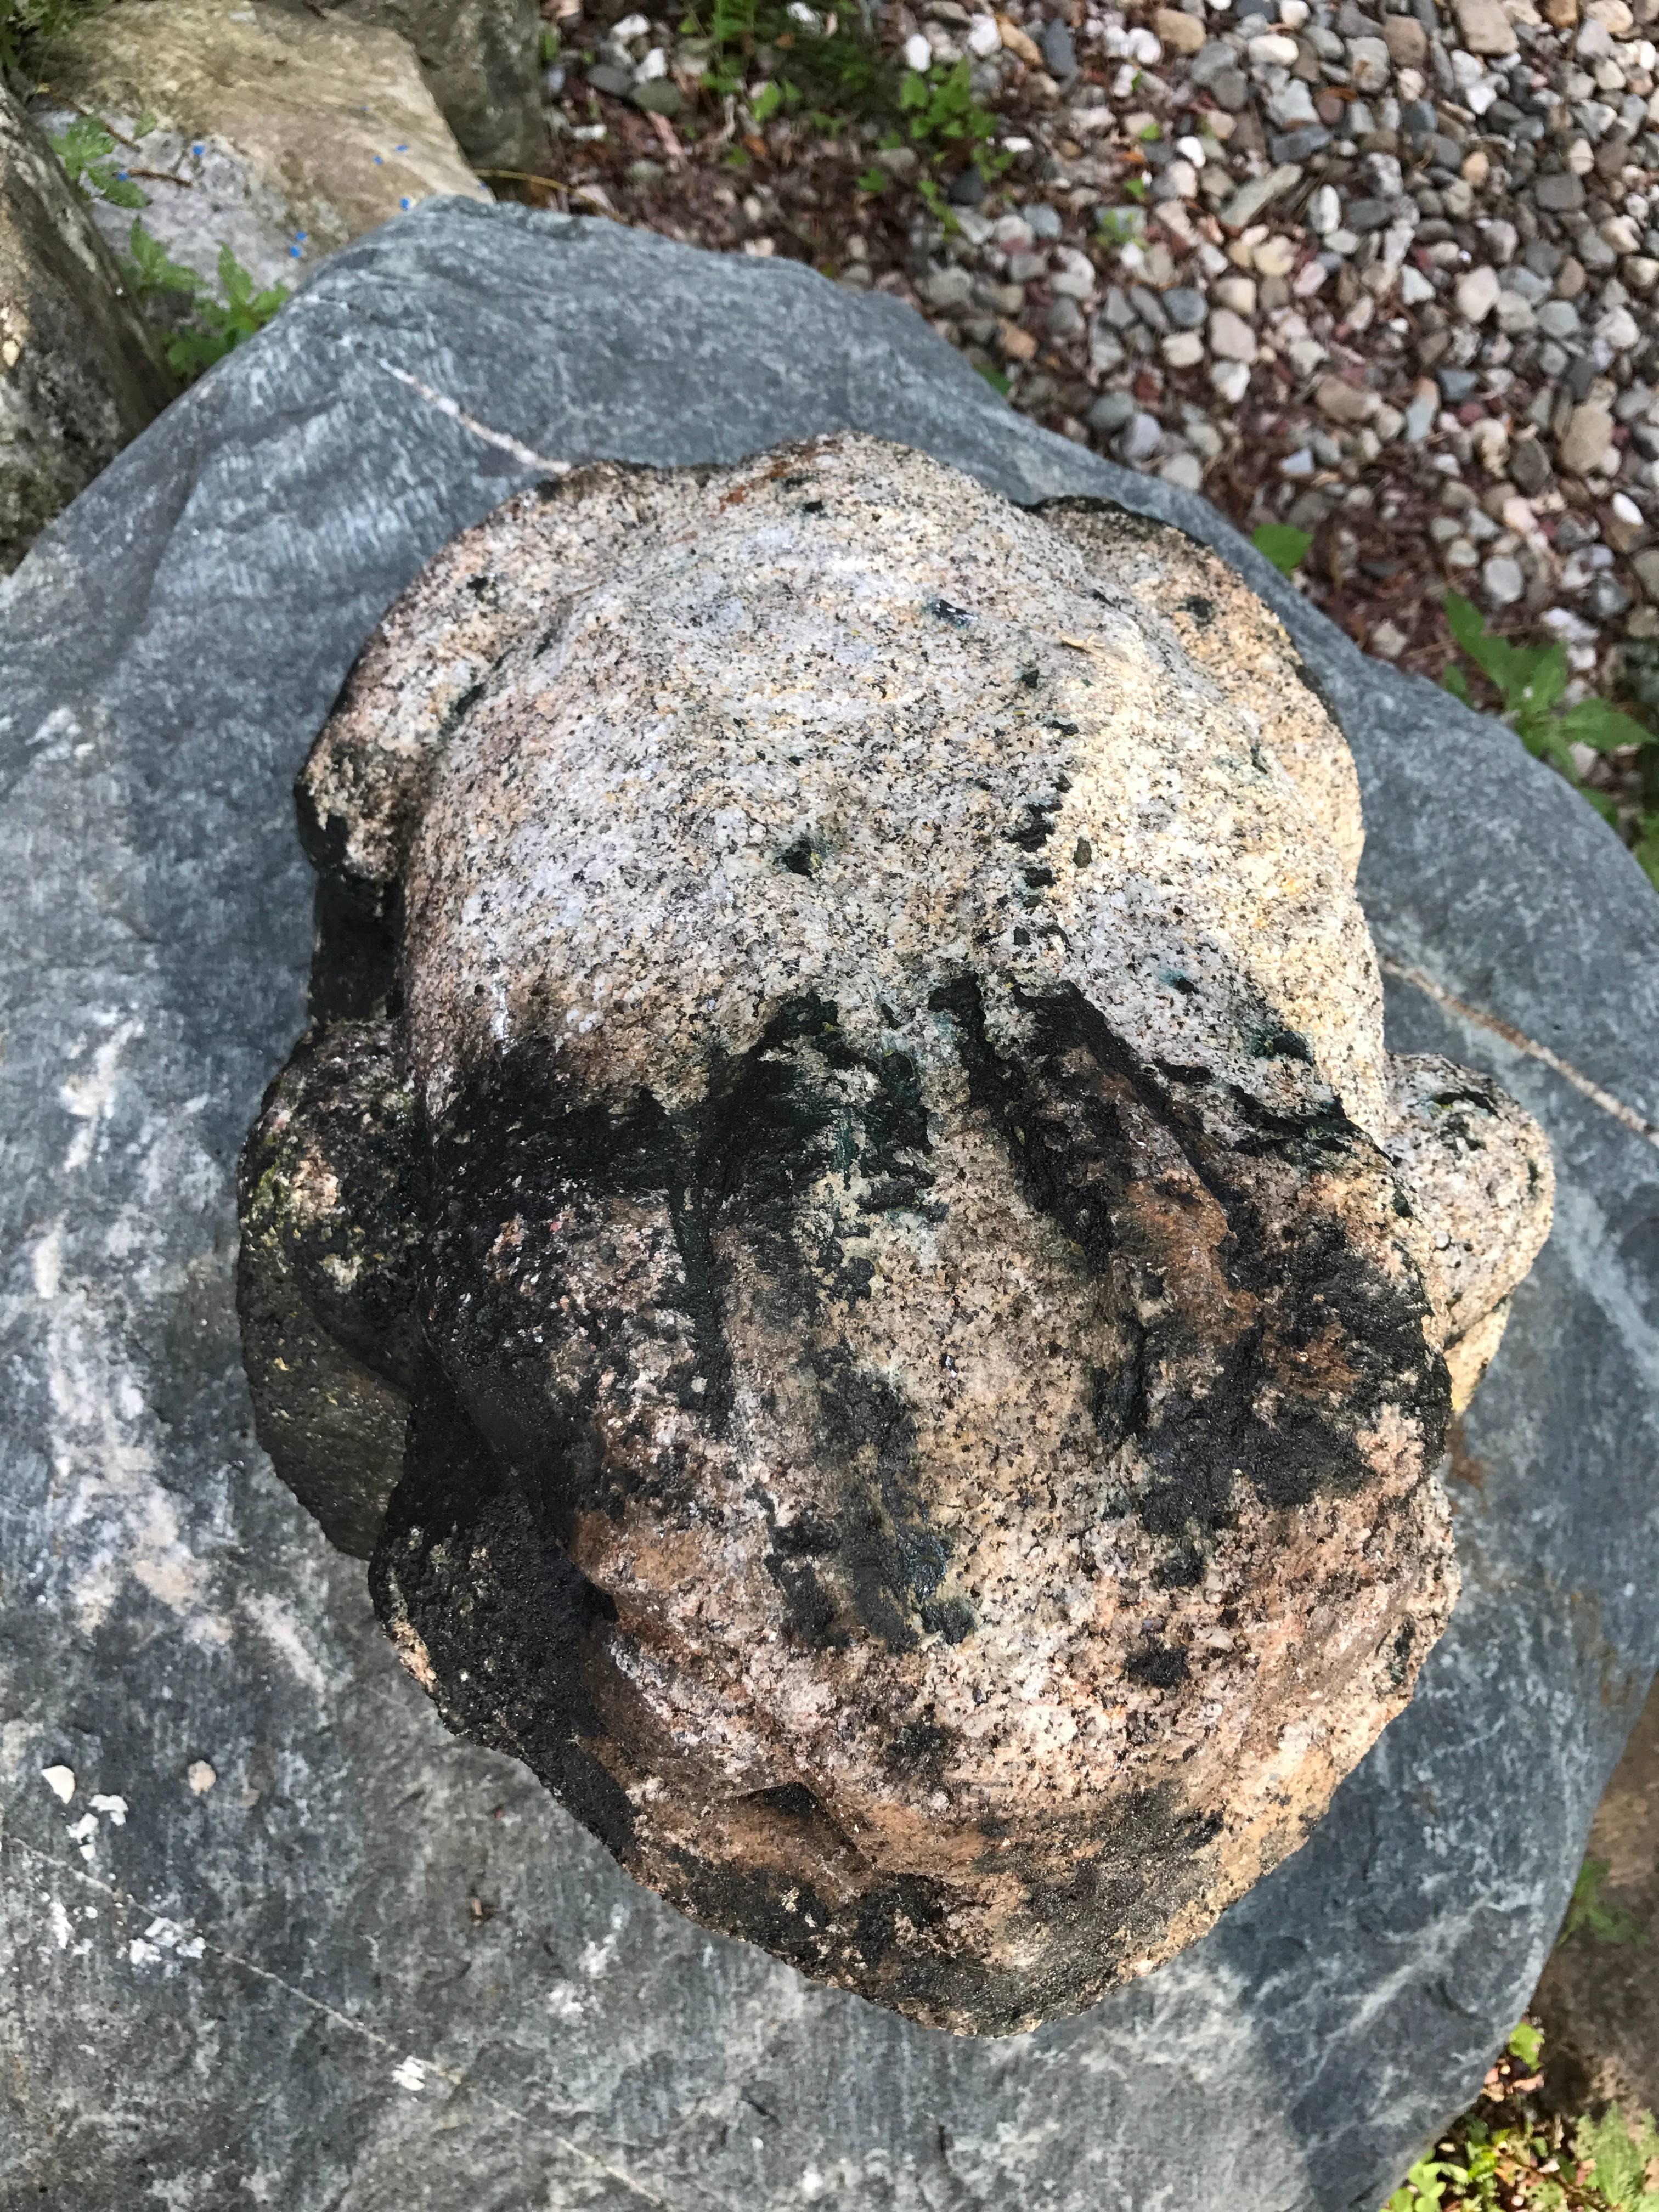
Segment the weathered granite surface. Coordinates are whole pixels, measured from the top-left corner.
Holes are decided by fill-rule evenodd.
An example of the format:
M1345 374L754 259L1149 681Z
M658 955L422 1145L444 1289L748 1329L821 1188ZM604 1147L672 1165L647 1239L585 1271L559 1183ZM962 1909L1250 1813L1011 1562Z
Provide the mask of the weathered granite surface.
M1194 500L1117 471L1021 423L902 308L845 297L804 270L697 254L615 228L449 202L345 250L272 327L167 413L50 529L0 599L0 757L6 764L3 1064L7 1418L0 1503L4 2039L0 2202L97 2212L152 2195L175 2205L848 2207L1368 2208L1471 2087L1535 1978L1601 1790L1654 1670L1659 1176L1654 1146L1659 902L1596 819L1498 727L1359 657ZM1390 1043L1490 1068L1547 1127L1558 1165L1557 1224L1458 1439L1452 1486L1464 1595L1408 1709L1345 1785L1312 1839L1174 1964L1075 2019L1000 2044L963 2043L807 1984L757 1950L701 1934L635 1887L509 1762L448 1741L373 1622L358 1565L334 1558L252 1448L231 1297L235 1150L303 1017L310 887L293 836L289 782L374 620L439 545L560 457L716 459L846 423L926 446L1022 500L1092 491L1176 518L1226 551L1280 611L1356 752L1369 824L1359 887L1393 986ZM73 1770L68 1803L40 1775Z
M54 136L80 111L95 115L136 145L148 202L138 219L173 258L218 290L220 252L228 246L260 288L298 284L331 252L429 197L468 194L489 203L489 188L472 177L408 42L396 28L249 0L126 0L76 18L52 49L51 72L35 112ZM134 213L96 198L88 210L114 252L126 252ZM177 307L176 295L153 295L148 312L164 324Z
M434 97L469 161L477 164L535 168L546 155L546 131L541 111L539 51L544 20L536 0L280 0L289 10L303 8L394 30L412 45Z
M174 386L153 333L125 294L118 266L35 125L0 81L0 573L15 568L34 536L173 396Z

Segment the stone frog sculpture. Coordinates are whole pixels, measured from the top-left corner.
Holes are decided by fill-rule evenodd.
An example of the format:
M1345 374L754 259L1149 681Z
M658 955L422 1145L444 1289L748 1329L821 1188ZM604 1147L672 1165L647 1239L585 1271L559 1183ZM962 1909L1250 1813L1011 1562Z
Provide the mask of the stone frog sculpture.
M369 641L299 781L301 824L321 878L313 1023L270 1091L243 1158L240 1310L259 1433L281 1474L339 1546L370 1557L374 1600L404 1662L455 1730L520 1757L634 1875L696 1919L928 2025L1000 2035L1073 2011L1176 1953L1297 1843L1409 1692L1457 1589L1438 1463L1452 1407L1474 1388L1551 1218L1552 1166L1539 1128L1484 1077L1384 1052L1377 963L1352 886L1361 835L1353 764L1276 623L1218 560L1172 531L1090 502L1023 511L921 454L848 435L715 469L589 468L514 499L438 556Z

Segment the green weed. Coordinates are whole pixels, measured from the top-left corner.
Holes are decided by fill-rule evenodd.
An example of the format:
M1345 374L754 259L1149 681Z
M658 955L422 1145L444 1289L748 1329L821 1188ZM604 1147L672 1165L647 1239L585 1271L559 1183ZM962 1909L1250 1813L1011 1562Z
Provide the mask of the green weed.
M1267 523L1259 526L1252 535L1251 544L1287 577L1292 576L1312 545L1311 534L1287 524Z
M149 204L149 197L125 173L113 134L94 117L78 115L65 131L51 142L70 182L90 197L98 197L124 209L140 209ZM138 135L143 135L143 125L148 118L142 118Z
M1009 166L1012 157L988 152L996 126L992 114L977 102L972 89L970 66L965 58L949 66L936 64L925 74L907 70L900 85L899 106L908 123L908 136L926 158L937 161L949 156L972 162L988 179Z
M1650 2112L1638 2113L1633 2127L1620 2108L1613 2106L1601 2118L1580 2120L1575 2133L1574 2146L1579 2160L1589 2168L1589 2181L1620 2212L1659 2212L1659 2191L1648 2186L1648 2174L1655 2160L1659 2159L1659 2132Z
M30 87L38 81L46 54L53 41L64 36L76 21L97 10L107 0L0 0L0 71Z
M226 245L221 247L217 262L218 294L194 270L171 259L163 246L134 214L122 270L131 294L141 305L170 295L184 310L163 339L168 364L183 382L191 382L271 319L289 296L287 287L277 283L256 292L252 278ZM82 114L51 143L70 182L88 197L99 198L125 210L143 209L150 200L121 166L115 137L100 119ZM155 128L154 118L144 116L134 126L139 139Z
M1655 745L1652 731L1606 701L1591 697L1566 708L1561 704L1570 678L1565 648L1559 641L1522 648L1489 633L1479 611L1458 592L1448 592L1443 606L1455 642L1500 694L1500 709L1529 752L1557 769L1605 819L1616 825L1619 811L1611 798L1583 785L1572 758L1571 746L1580 744L1599 752ZM1638 827L1637 854L1659 888L1659 812L1645 814ZM1453 662L1442 675L1444 687L1465 703L1473 703L1468 679L1460 665Z
M1600 2118L1570 2120L1542 2109L1534 2098L1541 2087L1542 2031L1525 2020L1511 2033L1473 2111L1455 2122L1429 2154L1416 2161L1382 2212L1659 2212L1659 2192L1650 2185L1648 2175L1659 2168L1659 2131L1645 2111L1632 2118L1615 2106Z
M135 295L143 300L165 291L186 295L191 303L189 318L166 337L165 348L169 365L184 383L191 383L238 345L266 326L289 297L288 288L279 283L255 292L252 276L238 261L228 245L221 247L217 261L218 298L196 271L170 261L162 245L135 217L129 236L129 253L123 266Z
M1625 1947L1646 1942L1646 1932L1633 1914L1614 1901L1603 1899L1601 1892L1610 1869L1607 1861L1587 1856L1579 1872L1558 1942L1565 1942L1582 1931L1601 1942Z
M836 136L860 122L877 127L884 147L911 146L921 160L914 192L946 228L955 226L941 173L945 167L975 167L988 183L1011 165L1012 156L992 151L996 119L973 95L970 64L935 64L924 72L901 70L866 29L861 11L850 8L832 30L827 16L806 22L772 0L711 0L707 15L688 15L681 30L707 42L708 59L702 88L719 97L742 96L757 128L781 114L806 111L815 127ZM873 165L857 179L858 190L884 193L896 180ZM758 83L750 82L751 70L763 61L768 72Z
M1141 238L1144 234L1146 216L1139 207L1121 208L1101 207L1095 211L1097 228L1109 243L1120 246Z

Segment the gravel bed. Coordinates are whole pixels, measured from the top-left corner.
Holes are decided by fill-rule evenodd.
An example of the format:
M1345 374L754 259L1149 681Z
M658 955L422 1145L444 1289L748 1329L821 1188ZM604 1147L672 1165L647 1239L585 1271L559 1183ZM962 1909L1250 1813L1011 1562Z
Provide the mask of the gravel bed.
M917 192L928 170L910 144L883 148L881 126L768 111L768 94L836 21L796 6L791 31L748 56L725 94L705 88L709 49L697 19L544 1L563 44L545 82L561 199L705 245L806 259L842 283L901 296L1008 390L1010 403L1063 434L1205 494L1244 528L1283 520L1312 534L1303 584L1371 653L1438 675L1450 653L1440 597L1448 584L1474 599L1498 632L1564 641L1578 690L1627 690L1628 641L1659 638L1659 0L1383 0L1375 14L1350 0L1237 0L1097 10L1079 0L983 13L951 0L883 9L872 21L878 45L906 68L968 62L975 96L994 118L994 177L945 161L932 171L952 206L942 222Z

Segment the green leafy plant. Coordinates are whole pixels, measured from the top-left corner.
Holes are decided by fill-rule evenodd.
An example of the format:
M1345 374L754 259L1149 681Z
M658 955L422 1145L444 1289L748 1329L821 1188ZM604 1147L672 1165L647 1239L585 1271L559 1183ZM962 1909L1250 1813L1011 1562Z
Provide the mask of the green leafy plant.
M833 30L826 18L806 22L775 0L713 0L706 18L690 12L680 28L708 48L703 88L720 96L744 93L750 63L763 50L774 58L780 103L791 110L805 99L837 129L849 114L878 116L891 113L896 101L894 68L866 31L860 9L837 10Z
M1620 2212L1659 2212L1659 2190L1648 2186L1648 2174L1659 2156L1659 2132L1650 2112L1639 2112L1633 2127L1621 2109L1613 2105L1600 2119L1581 2119L1575 2131L1574 2148L1579 2160L1589 2169L1588 2180Z
M1536 2072L1541 2063L1543 2039L1542 2031L1534 2023L1524 2019L1511 2032L1505 2046L1509 2055L1519 2061L1529 2075Z
M1613 2106L1600 2117L1571 2119L1539 2104L1544 2035L1534 2021L1522 2021L1486 2077L1480 2098L1413 2167L1382 2212L1659 2212L1659 2196L1648 2177L1659 2170L1659 2131L1646 2112L1632 2118Z
M95 11L104 0L0 0L0 70L22 82L36 81L46 53L54 40L63 36L76 20Z
M948 66L936 63L926 73L907 70L899 87L899 106L907 121L910 142L937 157L953 153L980 163L994 134L994 119L973 94L970 66L965 58Z
M125 209L141 209L149 204L149 197L128 175L118 150L116 138L105 124L88 115L78 115L51 143L70 183L89 196L96 196Z
M1110 244L1121 246L1139 238L1143 234L1146 217L1139 207L1123 208L1100 207L1096 211L1097 226Z
M134 298L143 306L170 295L179 311L165 337L164 348L170 368L185 382L193 381L240 343L267 325L290 295L286 286L277 283L259 290L228 245L221 247L217 260L217 293L197 271L172 259L163 244L134 215L122 270ZM149 198L118 165L115 135L98 118L81 114L52 143L70 181L82 192L125 210L149 206ZM134 127L140 139L155 127L154 117L143 116Z
M1267 523L1259 526L1252 535L1251 544L1287 577L1291 576L1307 555L1313 541L1310 533L1287 524Z
M1608 1861L1587 1856L1577 1875L1559 1940L1564 1943L1582 1932L1601 1942L1626 1947L1646 1942L1646 1932L1634 1915L1614 1901L1604 1899L1601 1893L1609 1871Z
M1456 644L1499 693L1501 712L1530 753L1553 766L1605 819L1617 825L1618 808L1606 793L1587 787L1578 774L1571 748L1578 744L1603 753L1627 748L1651 748L1656 742L1652 730L1601 698L1589 697L1563 707L1569 674L1565 647L1559 642L1519 647L1489 632L1478 609L1461 594L1448 591L1444 603L1448 624ZM1638 830L1637 856L1659 888L1659 811L1644 815ZM1473 703L1468 681L1461 666L1453 662L1443 672L1443 685L1465 703Z
M190 317L166 337L166 353L171 368L186 383L193 381L240 344L264 327L289 298L288 288L280 283L256 291L253 280L227 245L221 247L217 262L218 298L197 274L167 260L164 249L135 219L129 241L128 270L143 285L190 294L192 304Z

